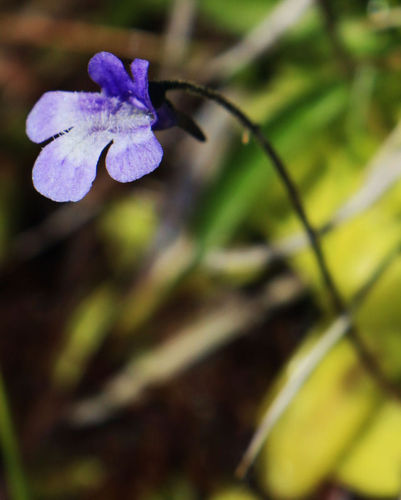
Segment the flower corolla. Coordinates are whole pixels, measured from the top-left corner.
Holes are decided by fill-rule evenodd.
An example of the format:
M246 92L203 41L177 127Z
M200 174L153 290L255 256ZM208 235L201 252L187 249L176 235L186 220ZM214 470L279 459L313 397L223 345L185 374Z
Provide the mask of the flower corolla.
M156 110L151 102L148 89L148 61L136 58L130 65L132 77L127 73L122 62L113 54L106 52L99 52L89 61L88 72L91 79L101 87L101 92L79 92L57 91L46 92L35 105L27 117L26 130L28 136L33 142L40 143L53 138L41 151L34 165L32 177L35 188L43 195L55 201L78 201L88 193L95 178L98 160L104 149L109 146L105 160L107 170L111 177L120 182L131 182L153 171L160 164L163 154L162 148L155 136L153 130L166 128L175 125L175 117L173 109L165 102Z

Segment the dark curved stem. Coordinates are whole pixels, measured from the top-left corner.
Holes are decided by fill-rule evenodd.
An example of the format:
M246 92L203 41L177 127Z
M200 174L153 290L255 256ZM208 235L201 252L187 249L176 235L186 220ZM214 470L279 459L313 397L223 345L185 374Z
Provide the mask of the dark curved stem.
M263 134L258 125L252 122L240 109L219 93L206 87L183 81L165 81L161 82L157 82L165 91L172 90L184 90L212 100L219 104L238 119L240 123L250 131L271 160L277 172L286 188L290 201L306 232L318 264L322 277L330 296L334 308L336 312L343 312L345 309L343 302L331 275L324 257L316 231L310 223L297 189L288 172L283 162L273 147Z
M211 89L191 82L181 81L160 81L155 83L159 88L161 95L170 90L182 90L212 100L221 106L234 116L245 128L251 132L272 162L287 191L289 199L307 235L323 280L330 297L335 312L339 314L349 313L347 308L337 288L327 265L321 246L318 234L310 222L297 189L285 165L274 148L263 134L259 126L254 123L235 105L221 94ZM366 347L354 325L349 332L349 336L362 362L367 370L384 390L397 398L401 400L401 390L390 381L382 371L375 358Z

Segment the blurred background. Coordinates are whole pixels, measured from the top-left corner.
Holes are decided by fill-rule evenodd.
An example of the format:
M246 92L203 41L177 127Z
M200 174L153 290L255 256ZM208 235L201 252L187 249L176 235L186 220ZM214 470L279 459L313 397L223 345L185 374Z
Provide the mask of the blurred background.
M261 500L309 498L339 500L400 497L401 485L401 259L397 258L401 240L401 8L395 0L344 1L320 0L58 0L2 1L0 9L0 365L1 499ZM297 184L312 223L321 231L324 251L339 290L349 304L379 268L382 272L367 296L363 296L352 316L362 340L387 379L400 392L388 391L367 369L346 333L351 321L336 318L304 234L270 162L234 119L214 104L177 92L170 94L177 108L194 117L209 139L201 144L178 128L158 133L165 155L157 171L129 185L110 180L101 158L92 191L79 203L58 204L39 195L32 186L31 169L40 149L25 136L25 117L43 92L50 90L98 91L87 75L87 60L102 49L113 53L128 63L135 57L149 59L151 79L185 78L216 88L240 106L262 129L276 147ZM259 441L242 459L256 431Z

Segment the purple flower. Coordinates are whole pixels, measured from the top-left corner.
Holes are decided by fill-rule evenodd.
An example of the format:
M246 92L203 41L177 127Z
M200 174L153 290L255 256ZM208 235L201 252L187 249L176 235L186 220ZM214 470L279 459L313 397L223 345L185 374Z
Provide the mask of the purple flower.
M111 177L120 182L130 182L152 172L160 163L164 153L152 130L166 128L175 125L175 113L165 101L156 112L150 99L148 91L148 61L135 58L130 67L133 78L129 76L120 60L111 53L102 52L95 55L89 62L88 71L91 79L101 87L101 93L55 91L47 92L38 101L28 116L26 126L27 135L33 142L40 143L50 138L55 138L43 148L36 161L33 170L33 184L40 193L55 201L77 201L83 198L90 189L96 174L97 162L103 150L110 144L106 158L106 167Z

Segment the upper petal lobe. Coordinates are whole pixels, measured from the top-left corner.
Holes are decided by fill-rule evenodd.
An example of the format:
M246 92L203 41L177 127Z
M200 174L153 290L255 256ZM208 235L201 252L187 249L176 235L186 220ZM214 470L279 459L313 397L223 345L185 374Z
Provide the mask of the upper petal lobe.
M134 90L134 86L132 80L127 73L121 60L109 52L100 52L91 58L88 65L88 72L92 80L99 85L107 96L114 97L119 97L122 99L127 99Z
M135 96L146 105L148 109L154 113L154 108L149 96L149 92L148 89L149 85L148 80L148 73L149 63L147 60L139 59L135 59L130 66L131 72L133 76L133 87Z

